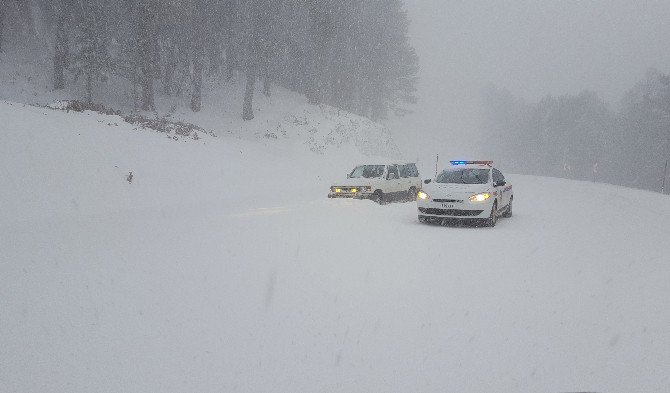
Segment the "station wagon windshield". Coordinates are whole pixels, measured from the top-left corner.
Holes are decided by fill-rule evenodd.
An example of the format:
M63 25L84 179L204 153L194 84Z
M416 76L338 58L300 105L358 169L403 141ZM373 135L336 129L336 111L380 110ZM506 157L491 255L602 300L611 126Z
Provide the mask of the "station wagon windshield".
M364 166L359 166L354 169L350 175L350 178L375 178L382 177L384 170L384 165L362 165Z
M436 183L464 184L485 184L488 182L490 170L488 169L461 169L459 170L451 170L442 172L437 178Z

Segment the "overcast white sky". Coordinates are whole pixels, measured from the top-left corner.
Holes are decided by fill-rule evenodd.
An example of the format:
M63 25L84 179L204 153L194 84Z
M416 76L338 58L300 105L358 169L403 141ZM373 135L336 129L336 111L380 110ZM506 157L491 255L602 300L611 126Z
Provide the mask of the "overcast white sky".
M404 0L412 22L411 35L421 61L420 103L416 108L416 113L394 127L402 145L413 154L427 154L426 145L440 144L442 153L468 155L474 147L471 142L477 122L478 101L481 88L490 82L506 88L515 94L531 100L536 100L547 94L577 93L585 89L596 91L615 107L623 93L642 77L650 66L670 73L670 0L658 1L615 0L571 1L507 0L493 1Z

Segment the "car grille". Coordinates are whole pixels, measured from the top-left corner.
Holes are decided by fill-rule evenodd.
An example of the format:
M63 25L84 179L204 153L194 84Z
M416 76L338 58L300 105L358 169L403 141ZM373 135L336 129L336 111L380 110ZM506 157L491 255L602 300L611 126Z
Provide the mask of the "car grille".
M468 217L479 216L484 210L465 210L447 209L425 208L419 208L419 212L426 214L444 216L464 217Z
M433 199L434 202L443 203L459 203L463 202L463 200L449 199Z

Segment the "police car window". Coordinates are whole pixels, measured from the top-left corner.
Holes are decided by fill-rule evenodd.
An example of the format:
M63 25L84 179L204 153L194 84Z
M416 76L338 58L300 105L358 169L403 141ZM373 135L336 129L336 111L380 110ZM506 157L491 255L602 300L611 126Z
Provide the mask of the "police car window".
M493 181L496 183L502 180L502 175L497 169L493 169Z
M490 170L488 169L461 169L459 170L450 170L442 172L437 178L436 183L462 184L484 184L488 183Z
M499 170L495 169L493 169L493 181L496 182L494 183L503 182L505 179L503 175Z

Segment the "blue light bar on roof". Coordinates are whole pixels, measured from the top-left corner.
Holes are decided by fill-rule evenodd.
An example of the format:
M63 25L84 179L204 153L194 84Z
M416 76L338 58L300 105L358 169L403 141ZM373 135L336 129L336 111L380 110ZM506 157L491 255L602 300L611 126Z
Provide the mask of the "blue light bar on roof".
M493 163L493 161L465 161L462 160L458 161L450 161L451 164L455 166L462 165L486 165L491 166Z

